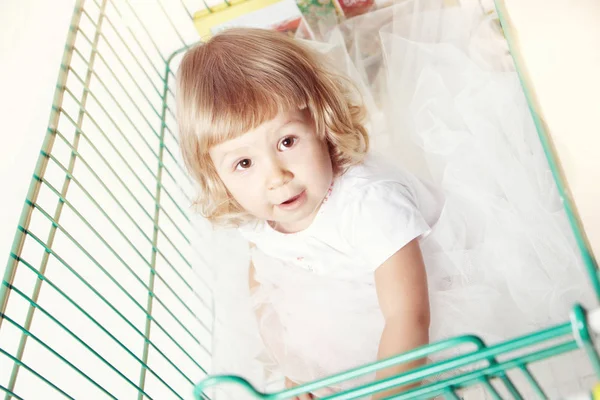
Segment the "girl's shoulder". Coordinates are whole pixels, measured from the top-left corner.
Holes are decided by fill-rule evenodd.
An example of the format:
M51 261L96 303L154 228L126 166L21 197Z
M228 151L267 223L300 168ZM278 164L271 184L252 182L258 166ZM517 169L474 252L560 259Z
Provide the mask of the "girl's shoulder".
M361 223L361 214L364 224L374 220L378 222L389 218L395 220L402 215L418 213L422 215L428 225L432 226L437 222L444 204L444 197L441 190L428 183L423 181L406 170L390 165L379 159L369 158L363 163L350 168L346 173L339 178L337 190L333 191L338 195L334 200L336 209L340 213L343 220Z
M388 166L377 160L367 159L363 164L352 167L336 180L326 212L327 218L321 220L328 238L334 237L338 238L337 243L346 244L345 249L361 265L358 269L364 273L371 273L393 254L412 240L423 237L429 233L436 219L427 218L431 213L425 204L422 191L425 187L418 179L405 171Z
M340 199L344 202L360 202L367 197L379 197L384 198L388 196L399 196L411 198L416 196L414 190L418 179L405 171L391 166L381 161L372 158L368 158L362 163L350 168L341 176L337 180L335 184Z

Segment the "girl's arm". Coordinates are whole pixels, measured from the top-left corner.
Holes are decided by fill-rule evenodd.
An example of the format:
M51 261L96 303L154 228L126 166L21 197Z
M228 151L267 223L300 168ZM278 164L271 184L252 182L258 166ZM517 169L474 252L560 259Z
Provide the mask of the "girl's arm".
M378 356L379 361L410 350L428 343L429 337L430 314L426 272L418 241L415 239L398 251L380 266L375 273L375 280L379 303L385 319L385 327L380 340ZM377 380L396 375L414 368L425 363L425 358L379 371L375 374ZM410 388L410 385L377 394L372 398L377 399L384 398Z

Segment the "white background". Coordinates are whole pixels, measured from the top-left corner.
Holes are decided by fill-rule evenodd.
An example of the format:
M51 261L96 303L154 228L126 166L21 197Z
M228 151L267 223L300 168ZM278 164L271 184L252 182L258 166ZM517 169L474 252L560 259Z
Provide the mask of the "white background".
M502 0L506 5L512 27L517 33L517 52L525 65L524 72L537 100L543 119L548 125L561 164L590 242L591 247L597 258L600 256L600 159L597 154L600 143L600 119L597 114L600 109L600 26L600 2L596 0L581 0L574 2L567 0Z
M75 1L71 0L50 1L36 0L2 0L0 7L0 99L0 121L2 140L0 147L0 252L0 271L3 276L13 239L38 155L46 130L56 83L69 25Z

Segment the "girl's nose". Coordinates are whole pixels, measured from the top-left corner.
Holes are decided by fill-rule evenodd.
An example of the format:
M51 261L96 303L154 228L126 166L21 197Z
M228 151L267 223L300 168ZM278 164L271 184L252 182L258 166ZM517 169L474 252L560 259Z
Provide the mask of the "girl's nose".
M293 175L285 166L280 164L277 160L273 160L270 166L268 179L267 184L269 190L276 189L290 182L293 177Z

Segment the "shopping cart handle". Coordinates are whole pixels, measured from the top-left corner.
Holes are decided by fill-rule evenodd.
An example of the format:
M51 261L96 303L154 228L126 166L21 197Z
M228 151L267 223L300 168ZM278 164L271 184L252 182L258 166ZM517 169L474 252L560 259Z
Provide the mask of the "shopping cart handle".
M242 386L256 398L260 398L264 396L259 392L246 380L238 376L230 375L218 375L216 376L212 376L205 379L196 386L194 390L194 394L196 399L205 399L209 398L204 394L205 390L209 388L217 385L226 384L236 384Z
M589 311L588 310L587 316L588 324L591 330L592 331L597 334L600 334L600 308L596 308L596 309Z

